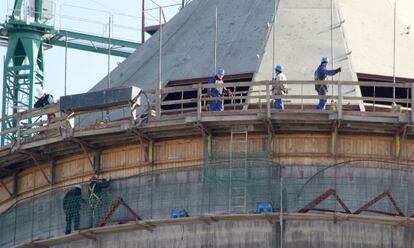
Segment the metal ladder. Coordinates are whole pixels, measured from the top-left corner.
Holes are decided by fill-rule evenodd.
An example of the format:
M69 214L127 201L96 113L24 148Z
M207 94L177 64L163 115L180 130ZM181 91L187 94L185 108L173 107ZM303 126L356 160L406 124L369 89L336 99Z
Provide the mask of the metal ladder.
M228 209L230 213L234 212L237 213L242 212L242 213L246 212L247 198L247 188L246 184L247 174L247 167L248 145L248 126L242 126L240 127L232 127L231 130L229 158L229 192ZM239 155L235 157L235 145L242 145L244 148L240 151L236 151ZM235 135L244 135L242 140L239 139L235 140Z

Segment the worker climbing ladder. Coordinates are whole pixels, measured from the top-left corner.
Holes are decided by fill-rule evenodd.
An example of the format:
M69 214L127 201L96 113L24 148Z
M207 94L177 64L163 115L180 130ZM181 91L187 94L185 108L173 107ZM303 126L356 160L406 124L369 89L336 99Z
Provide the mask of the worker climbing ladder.
M239 127L232 127L231 132L230 142L229 157L229 189L228 208L229 212L246 212L247 199L247 183L246 185L248 174L248 159L248 130L247 126L243 126ZM239 138L241 135L241 139Z

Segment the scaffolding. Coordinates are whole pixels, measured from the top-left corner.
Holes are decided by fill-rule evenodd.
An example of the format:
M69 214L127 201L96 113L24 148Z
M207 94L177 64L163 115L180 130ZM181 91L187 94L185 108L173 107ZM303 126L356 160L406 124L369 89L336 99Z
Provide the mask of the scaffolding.
M111 181L108 189L103 189L99 196L100 200L93 216L90 203L89 182L81 185L81 200L78 198L69 203L75 210L64 209L64 196L75 187L70 186L45 192L20 201L14 206L0 215L0 247L7 247L33 240L57 237L65 234L66 223L69 214L71 223L79 216L79 229L83 230L94 227L124 223L131 221L170 218L172 210L185 210L191 216L239 214L255 214L257 204L270 203L273 212L288 213L343 213L355 215L411 217L414 213L413 184L412 180L414 171L385 171L370 175L367 168L352 168L353 165L364 165L365 162L352 162L324 170L318 170L310 176L294 175L305 167L283 166L274 163L265 157L264 153L248 153L249 156L232 154L232 160L213 154L214 159L210 159L202 166L161 171ZM241 167L243 173L235 172ZM236 167L236 160L242 166ZM242 193L234 191L241 189ZM388 163L377 161L382 164Z

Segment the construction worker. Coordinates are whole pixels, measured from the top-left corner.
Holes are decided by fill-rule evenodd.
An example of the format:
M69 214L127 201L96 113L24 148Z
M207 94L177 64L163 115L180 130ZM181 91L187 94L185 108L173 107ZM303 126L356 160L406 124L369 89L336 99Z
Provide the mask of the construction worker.
M217 68L216 74L215 77L209 78L208 83L211 84L221 85L223 87L220 87L208 89L208 96L211 97L221 97L225 94L231 96L232 94L231 90L224 87L224 84L223 79L225 74L225 70L222 68ZM213 100L209 101L210 111L223 111L224 107L223 100Z
M321 63L316 70L314 74L314 79L317 81L322 81L327 79L327 76L333 76L340 72L341 72L341 67L338 68L334 70L328 70L327 67L328 62L329 64L329 60L326 56L321 58ZM315 84L315 89L320 96L325 96L328 91L328 89L327 85ZM318 104L317 107L318 110L324 110L327 102L327 99L320 99Z
M107 188L111 185L110 184L109 180L103 179L99 180L97 176L95 175L90 178L90 182L88 190L89 194L89 205L90 209L89 216L89 227L95 227L99 222L102 217L103 217L107 201L104 190L103 189Z
M274 95L286 95L288 92L287 84L283 82L287 80L287 79L283 72L285 68L281 65L276 65L275 68L275 76L274 81L276 81L276 85L273 86L272 93ZM284 110L284 103L283 99L277 98L274 102L274 108L281 110Z
M43 90L38 88L37 90L38 96L38 100L35 102L34 107L35 108L42 108L50 104L54 103L54 99L52 95L50 94L46 94ZM48 115L48 121L51 122L56 119L56 115L53 113L49 114Z
M66 216L66 225L65 234L69 234L71 232L72 222L73 220L74 224L74 230L79 230L80 216L80 211L82 199L81 190L81 185L76 185L76 186L65 194L63 201L63 206L64 212Z

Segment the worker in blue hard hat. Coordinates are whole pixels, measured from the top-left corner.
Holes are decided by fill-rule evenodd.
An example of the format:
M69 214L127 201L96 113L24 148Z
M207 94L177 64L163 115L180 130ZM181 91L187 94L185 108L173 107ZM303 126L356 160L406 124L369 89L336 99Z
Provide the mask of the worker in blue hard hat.
M284 81L288 80L284 74L284 69L283 65L276 65L275 68L275 76L274 81L276 81L274 87L273 85L272 94L275 95L286 95L288 92L287 84ZM276 98L274 102L274 106L276 109L283 110L284 108L284 103L283 99L279 98Z
M214 84L221 87L212 88L208 89L208 96L211 97L221 97L225 95L226 94L230 96L232 95L232 94L231 90L225 87L224 84L223 80L225 73L225 72L224 68L217 68L216 75L213 77L209 78L208 83L210 84ZM209 100L210 111L223 111L224 107L223 100L211 100L210 102Z
M314 74L314 79L317 81L322 81L326 80L327 76L332 76L336 74L341 72L341 67L336 68L338 69L332 70L328 70L326 65L330 62L329 61L328 57L323 57L322 56L320 65L319 65ZM315 89L320 96L325 96L328 91L328 89L327 85L317 84L315 84ZM318 104L317 107L318 110L324 110L327 102L327 99L320 99Z

